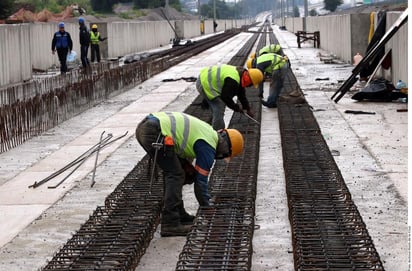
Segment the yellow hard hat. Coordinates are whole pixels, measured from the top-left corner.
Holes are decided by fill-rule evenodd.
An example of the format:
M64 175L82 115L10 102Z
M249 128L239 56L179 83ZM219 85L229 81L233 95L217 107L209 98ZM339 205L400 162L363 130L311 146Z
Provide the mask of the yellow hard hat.
M255 68L250 68L252 69L248 69L249 76L255 88L259 87L258 86L263 80L264 79L263 74L260 70Z
M256 57L256 53L255 52L251 54L250 57L250 58L255 59Z
M247 65L247 69L251 69L252 67L253 60L254 59L250 58L247 60L246 67Z
M231 158L236 156L240 154L243 150L244 146L244 140L242 135L238 130L234 129L226 129L226 131L230 140L231 150L230 158L231 156Z
M98 28L96 24L93 24L92 27L92 29L97 29Z

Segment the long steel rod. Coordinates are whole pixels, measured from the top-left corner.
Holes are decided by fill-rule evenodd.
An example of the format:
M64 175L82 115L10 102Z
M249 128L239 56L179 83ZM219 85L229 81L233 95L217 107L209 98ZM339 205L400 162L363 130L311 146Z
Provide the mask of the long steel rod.
M89 152L93 152L93 150L100 144L98 143L97 143L90 148L71 162L60 169L53 173L47 177L38 182L37 181L28 187L31 188L36 188L56 177L58 176L70 168L82 161L89 153ZM103 140L109 140L111 137L109 135Z
M96 155L95 163L94 165L93 172L92 176L91 187L93 187L95 183L95 175L98 159L99 153L101 148L103 135L106 132L104 131L103 131L100 137L100 141L99 141L100 143L97 148Z

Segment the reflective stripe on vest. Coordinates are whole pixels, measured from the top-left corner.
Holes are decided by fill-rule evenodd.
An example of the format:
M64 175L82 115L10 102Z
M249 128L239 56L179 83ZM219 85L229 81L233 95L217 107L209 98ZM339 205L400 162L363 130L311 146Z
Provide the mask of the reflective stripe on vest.
M94 44L98 44L100 35L99 31L98 33L97 31L95 36L95 34L92 30L90 33L91 43Z
M209 100L213 100L215 98L220 96L223 87L224 81L227 77L231 78L240 84L240 77L236 67L226 64L222 64L222 65L203 68L200 73L200 78L203 89L205 94Z
M179 157L184 158L195 158L196 156L193 147L197 140L203 140L207 143L215 150L219 139L218 138L217 132L207 123L187 114L178 112L158 112L151 114L159 119L162 135L172 137L174 142L174 150Z
M285 65L286 61L284 61L282 56L272 53L266 53L268 54L264 54L258 57L256 61L256 65L257 67L260 63L268 61L271 61L271 65L266 68L265 71L265 72L270 73L274 71L279 69Z
M178 156L181 156L184 152L185 148L186 149L188 141L189 130L190 126L190 122L187 116L185 115L183 115L184 122L183 137L182 141L178 150L177 151ZM173 113L167 112L167 116L169 116L171 124L171 131L173 139L179 138L177 136L177 128L176 119Z

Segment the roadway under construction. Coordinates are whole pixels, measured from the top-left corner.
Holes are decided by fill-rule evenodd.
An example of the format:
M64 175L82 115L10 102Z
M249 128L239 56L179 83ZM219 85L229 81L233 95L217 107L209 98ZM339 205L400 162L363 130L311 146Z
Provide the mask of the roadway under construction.
M289 69L285 83L283 97L278 106L278 110L286 188L295 270L384 270L381 259L360 213L322 134L311 107L306 101L302 101L303 94L293 72ZM245 147L244 153L227 164L218 161L210 179L209 188L212 198L212 206L199 208L192 228L179 255L175 270L251 270L253 250L252 239L258 226L255 222L255 207L259 157L260 125L240 114L234 114L228 127L237 129L244 135ZM152 188L150 178L151 161L146 155L104 200L104 205L98 206L90 216L64 245L42 266L41 270L133 270L137 268L157 229L163 202L163 179L160 171ZM127 65L115 67L102 63L93 74L82 74L75 70L67 77L74 82L55 90L51 98L61 101L76 101L66 105L66 114L62 115L61 110L50 101L51 106L45 110L52 116L62 116L67 119L86 108L85 104L102 100L119 90L118 84L124 87L136 84L200 52L234 36L240 32L231 31L188 46L178 47L152 55L148 58ZM256 31L248 32L252 34L227 64L242 66L251 52L277 40L270 25L263 25ZM36 134L14 133L15 138L2 136L2 153L14 148L26 140L50 129L58 120L51 118L50 125L39 123ZM203 110L198 96L184 111L208 122L211 117L209 110ZM262 108L257 92L248 92L248 98L255 113L256 121L261 122ZM18 124L22 127L36 116L28 116L28 120L19 119L9 123L10 127ZM82 97L84 105L78 106L76 99ZM74 93L72 97L67 97L68 92ZM36 114L36 110L32 110L31 114ZM241 31L249 31L244 27ZM194 78L178 78L190 80Z

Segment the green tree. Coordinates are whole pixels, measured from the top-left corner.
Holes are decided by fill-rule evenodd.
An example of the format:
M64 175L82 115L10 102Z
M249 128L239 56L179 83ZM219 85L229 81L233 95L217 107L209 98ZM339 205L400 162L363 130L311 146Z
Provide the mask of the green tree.
M293 11L293 17L300 17L300 15L299 8L296 6L294 6Z
M341 0L324 0L324 9L326 10L330 10L328 11L334 12L338 6L342 4L344 2Z
M11 15L13 11L14 1L12 0L1 0L0 3L0 19L4 19Z
M136 8L141 9L153 8L164 7L166 3L165 0L133 0L133 3ZM181 8L180 1L178 0L169 0L169 5L175 8L175 9L180 10Z
M316 10L315 9L311 9L309 12L309 16L318 16L318 14Z
M90 0L91 4L93 10L103 12L111 12L112 10L112 6L119 1L105 0Z

